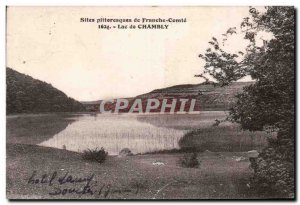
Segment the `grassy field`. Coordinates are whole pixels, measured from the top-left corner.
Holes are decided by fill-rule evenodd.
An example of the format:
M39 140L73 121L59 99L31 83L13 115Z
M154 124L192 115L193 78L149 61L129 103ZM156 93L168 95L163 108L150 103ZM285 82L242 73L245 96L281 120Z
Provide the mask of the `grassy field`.
M248 155L247 151L254 149L260 149L265 146L267 134L263 133L253 133L241 131L236 125L225 123L217 127L212 126L215 119L221 119L225 117L224 111L214 113L206 113L200 118L192 115L180 116L163 115L141 116L136 118L140 123L129 123L125 136L131 133L141 137L140 133L151 132L150 127L147 131L144 126L154 126L158 128L162 128L160 133L163 138L165 132L170 135L169 131L186 133L179 139L178 148L191 148L197 150L197 159L201 165L197 168L183 168L179 163L179 159L185 154L180 152L135 155L130 157L109 156L103 164L96 163L83 160L80 153L61 149L37 146L36 144L52 139L54 135L59 136L74 126L78 120L78 116L68 115L35 115L7 116L7 198L37 198L48 199L59 198L122 199L226 199L259 198L264 197L249 190L249 179L253 172L249 165ZM61 184L58 179L62 178L65 174L70 175L74 178L87 178L94 175L90 183L92 193L82 193L87 182L65 183ZM70 132L74 135L68 135L73 143L84 142L82 133ZM70 193L53 195L56 191L74 190ZM50 186L48 182L55 171L57 175ZM32 178L40 181L36 184L28 183ZM97 117L91 118L90 122L97 121ZM139 133L137 125L143 128ZM125 134L118 131L119 136ZM138 138L132 137L138 140L147 138ZM115 134L110 130L111 135ZM80 141L76 141L77 137Z
M240 129L237 125L230 125L232 126L227 126L209 127L193 130L184 135L184 137L179 140L179 144L180 148L187 150L189 149L194 150L201 152L207 150L218 152L241 152L255 150L261 151L267 144L267 139L275 136L264 132L256 132L244 131Z
M102 164L84 161L78 153L63 150L59 150L31 145L18 145L8 144L7 149L7 197L11 199L26 199L30 198L43 199L55 199L64 198L83 199L87 198L94 199L227 199L256 198L259 196L251 192L247 185L252 172L249 167L249 160L236 161L237 157L245 156L246 158L247 153L237 153L233 152L217 153L206 152L197 154L200 164L199 168L183 168L178 164L178 160L183 154L139 155L121 158L111 156ZM74 177L84 177L94 175L92 182L90 183L93 194L80 194L68 193L64 195L60 194L54 196L49 194L55 192L58 188L62 190L67 189L75 189L82 190L86 183L66 183L61 186L56 178L64 176L67 172ZM35 179L39 178L46 173L48 180L53 172L57 171L57 176L50 187L47 183L32 184L28 182L34 171L37 171ZM162 165L155 165L156 161L164 164Z

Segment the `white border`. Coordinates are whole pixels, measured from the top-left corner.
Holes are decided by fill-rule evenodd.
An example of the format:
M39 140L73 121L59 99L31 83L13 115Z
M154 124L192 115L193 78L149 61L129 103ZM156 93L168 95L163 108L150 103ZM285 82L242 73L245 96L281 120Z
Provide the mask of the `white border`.
M249 5L255 6L262 5L260 6L269 5L283 5L287 6L290 5L295 5L297 1L287 0L263 0L265 1L257 0L242 0L244 1L236 0L225 1L217 0L204 0L200 1L194 0L172 0L174 1L168 0L138 0L140 1L134 0L102 0L100 1L94 0L44 0L40 1L36 0L5 0L1 2L6 2L6 5L85 5L83 6L89 5L93 6L94 5L104 6L111 5L120 6L124 5L129 6L135 6L139 5L146 6L144 5L153 6L157 6L170 5L174 6L178 5L178 6L182 5L207 6L251 6Z
M278 5L291 6L295 6L298 10L300 1L284 0L234 0L227 1L217 0L204 0L200 1L194 0L175 0L171 1L163 0L107 0L100 1L92 0L43 0L45 1L37 0L0 0L0 7L0 45L1 51L0 62L1 67L0 72L0 94L1 98L0 103L0 131L1 135L0 138L1 142L0 157L0 166L1 170L0 181L0 200L1 204L13 203L6 200L6 167L5 140L6 136L5 131L5 103L6 99L5 90L5 40L5 15L6 5L11 6L251 6ZM36 202L37 204L44 203L54 203L52 202ZM299 146L299 139L297 139L297 149ZM299 79L299 70L297 73L297 79ZM297 85L297 93L299 96L299 89ZM297 164L299 164L299 158L297 155ZM209 202L200 201L201 203L213 203ZM64 202L54 202L59 204L66 203ZM267 202L254 202L260 204ZM99 202L106 204L111 202ZM155 203L161 204L164 202L156 202ZM296 27L298 28L298 17ZM299 124L299 120L297 121L297 128ZM300 54L297 53L297 60ZM298 182L296 187L299 189ZM83 204L88 202L79 202ZM146 202L137 202L141 204ZM300 16L298 12L296 16ZM298 174L296 178L300 178ZM183 204L187 202L179 202ZM215 204L220 202L213 202ZM299 106L299 100L297 104Z

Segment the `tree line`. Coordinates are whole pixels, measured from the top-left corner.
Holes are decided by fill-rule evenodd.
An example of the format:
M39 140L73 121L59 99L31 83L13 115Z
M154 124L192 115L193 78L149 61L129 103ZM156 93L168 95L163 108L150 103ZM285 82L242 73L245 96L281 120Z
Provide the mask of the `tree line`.
M85 110L84 106L79 102L69 97L61 91L55 88L50 84L33 78L27 75L18 72L10 68L6 68L6 92L7 90L6 108L7 114L18 113L30 113L53 112L76 112Z

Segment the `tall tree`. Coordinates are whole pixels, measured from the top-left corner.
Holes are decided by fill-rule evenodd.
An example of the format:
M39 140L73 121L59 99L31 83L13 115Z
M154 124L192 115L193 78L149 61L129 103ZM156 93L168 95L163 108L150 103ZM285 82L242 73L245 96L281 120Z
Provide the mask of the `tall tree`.
M293 7L265 7L265 11L260 11L256 8L249 7L249 17L245 17L241 23L240 28L229 28L220 41L215 37L209 42L210 46L205 53L198 56L205 60L204 72L198 77L204 77L208 74L214 78L220 85L225 86L246 76L250 76L255 80L255 84L245 87L242 93L237 96L237 101L230 111L230 120L240 123L242 128L253 131L270 129L277 132L277 138L269 140L269 146L262 151L256 161L252 161L252 166L254 170L254 175L251 184L263 194L268 195L288 197L294 197L294 169L295 107L295 67L294 16L295 11ZM245 50L234 53L226 51L224 44L230 38L240 34L248 41L248 45ZM272 34L272 38L268 40L263 40L263 44L260 44L261 39L257 39L259 34Z

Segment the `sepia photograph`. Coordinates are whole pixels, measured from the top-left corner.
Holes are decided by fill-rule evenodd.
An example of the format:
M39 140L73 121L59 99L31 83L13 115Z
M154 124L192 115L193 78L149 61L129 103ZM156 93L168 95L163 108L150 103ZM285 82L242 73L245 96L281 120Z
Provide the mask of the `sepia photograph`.
M276 200L296 200L296 171L295 158L296 112L296 80L295 53L296 11L293 6L6 6L6 13L6 179L6 199L11 200Z

